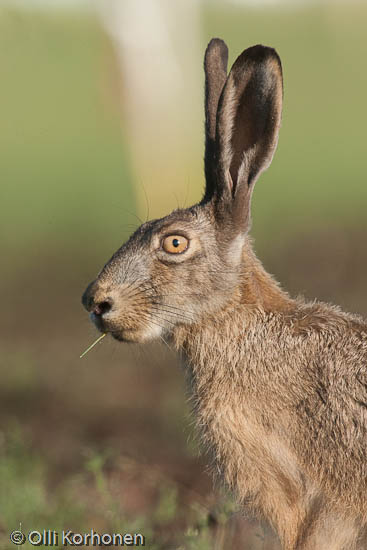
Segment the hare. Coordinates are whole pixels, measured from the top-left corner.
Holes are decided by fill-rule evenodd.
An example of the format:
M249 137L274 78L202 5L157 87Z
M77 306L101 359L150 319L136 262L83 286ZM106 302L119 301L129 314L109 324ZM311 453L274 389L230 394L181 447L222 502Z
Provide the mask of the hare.
M269 166L277 145L282 109L282 71L280 59L274 49L258 45L248 48L238 57L227 76L228 49L221 39L212 39L205 52L205 165L206 187L202 202L189 208L176 210L164 218L144 223L112 257L85 291L82 301L98 329L123 342L143 342L161 337L170 342L183 358L197 422L203 443L212 458L214 469L243 505L270 522L276 531L285 550L350 550L367 548L367 324L361 317L345 313L335 306L291 298L265 270L253 252L249 236L251 195L257 178Z

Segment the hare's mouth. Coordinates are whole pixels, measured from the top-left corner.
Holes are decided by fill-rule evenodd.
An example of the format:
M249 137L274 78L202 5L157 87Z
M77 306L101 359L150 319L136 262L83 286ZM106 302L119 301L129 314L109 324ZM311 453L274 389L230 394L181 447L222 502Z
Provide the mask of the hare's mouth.
M99 331L103 333L108 332L106 329L104 321L100 315L97 315L93 312L89 314L90 319Z
M159 325L155 324L140 322L129 322L128 321L122 323L120 319L113 322L114 320L90 313L90 318L98 330L103 333L108 333L116 340L120 342L141 343L149 341L159 337L163 331L163 327Z
M91 313L90 318L93 323L100 332L109 334L115 339L119 341L129 341L125 336L126 331L122 329L115 326L108 322L100 316L93 313Z

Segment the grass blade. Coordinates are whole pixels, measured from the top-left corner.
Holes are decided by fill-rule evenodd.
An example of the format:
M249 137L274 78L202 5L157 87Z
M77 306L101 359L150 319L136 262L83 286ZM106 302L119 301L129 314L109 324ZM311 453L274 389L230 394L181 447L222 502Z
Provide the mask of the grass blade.
M100 337L85 350L80 356L80 358L81 358L87 354L92 348L106 336L106 333L103 333Z

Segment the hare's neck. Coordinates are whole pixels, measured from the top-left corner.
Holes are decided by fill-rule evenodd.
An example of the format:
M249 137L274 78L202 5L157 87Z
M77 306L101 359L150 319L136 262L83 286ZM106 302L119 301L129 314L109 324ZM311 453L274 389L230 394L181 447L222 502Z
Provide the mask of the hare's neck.
M270 508L278 497L271 493L269 499L261 489L265 484L262 468L270 470L269 478L274 477L273 465L276 461L276 456L269 455L269 441L275 441L274 446L279 456L286 456L293 468L292 458L285 446L281 446L274 430L275 419L279 418L279 402L282 407L282 398L275 394L274 384L269 386L269 373L274 359L272 354L279 338L274 338L274 330L283 322L288 322L293 302L263 268L250 249L242 265L245 275L225 307L213 314L205 316L199 324L176 328L173 337L174 344L183 355L187 380L199 432L204 443L211 456L215 472L219 473L228 486L235 490L241 500L252 502L255 508L261 503ZM265 467L264 457L271 457ZM264 402L268 405L264 411ZM269 439L270 432L274 439Z
M250 243L244 249L243 254L244 276L240 286L240 300L238 306L242 311L242 315L246 315L248 309L258 308L267 312L284 312L288 311L294 307L294 302L285 291L282 290L279 284L270 274L266 272L262 264L258 259L252 249Z

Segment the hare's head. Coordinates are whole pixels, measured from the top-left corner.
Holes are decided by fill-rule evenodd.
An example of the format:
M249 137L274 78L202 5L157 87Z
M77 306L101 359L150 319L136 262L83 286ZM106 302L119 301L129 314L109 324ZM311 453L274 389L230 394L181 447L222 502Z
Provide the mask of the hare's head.
M250 206L252 191L259 174L269 166L276 147L281 118L282 100L282 73L279 57L273 49L258 45L245 50L237 59L227 77L227 48L223 41L214 38L207 47L204 63L206 79L205 98L206 132L205 163L206 187L202 202L190 208L175 211L166 217L143 224L113 256L83 294L83 303L98 328L120 340L141 342L170 333L177 324L194 324L204 315L215 312L231 300L246 269L243 257L250 221Z

